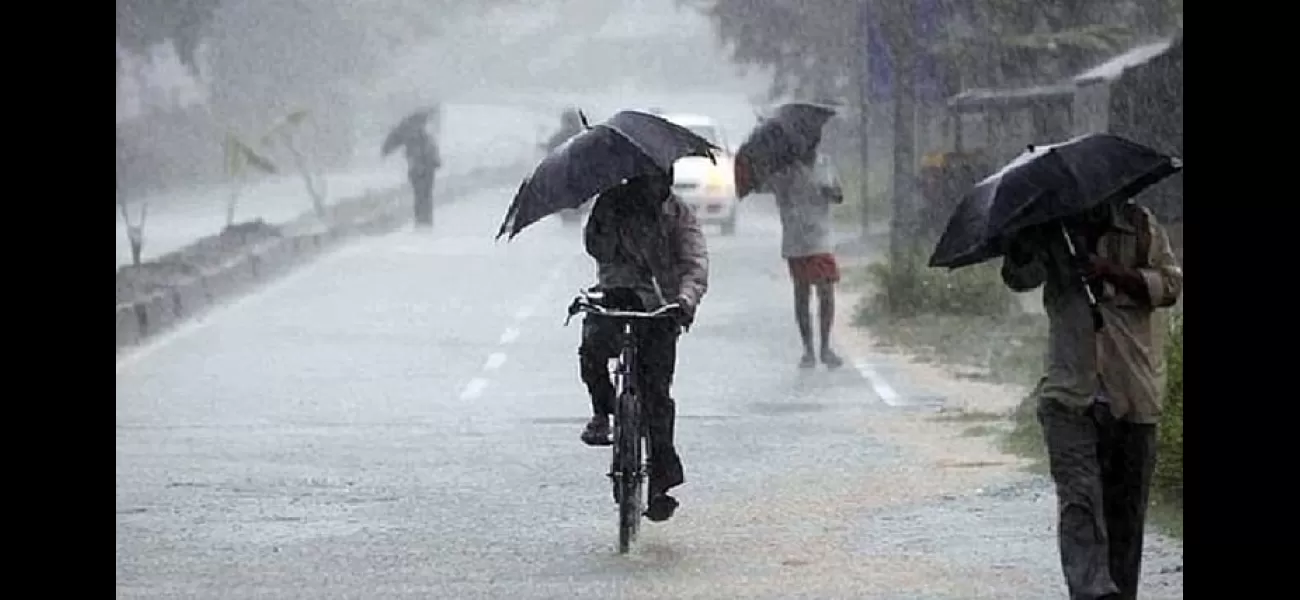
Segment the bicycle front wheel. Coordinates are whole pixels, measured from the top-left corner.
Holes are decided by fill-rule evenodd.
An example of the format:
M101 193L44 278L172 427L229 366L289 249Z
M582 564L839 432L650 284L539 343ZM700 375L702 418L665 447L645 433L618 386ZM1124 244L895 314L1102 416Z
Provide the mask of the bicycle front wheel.
M637 535L643 510L641 487L644 474L642 470L643 459L639 401L635 394L625 393L618 398L615 417L614 438L616 477L615 483L619 491L619 554L627 553Z

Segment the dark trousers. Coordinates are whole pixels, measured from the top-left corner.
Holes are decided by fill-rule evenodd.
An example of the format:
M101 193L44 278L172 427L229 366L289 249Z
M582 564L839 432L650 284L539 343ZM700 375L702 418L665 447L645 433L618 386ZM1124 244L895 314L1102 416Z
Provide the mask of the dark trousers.
M649 492L653 495L684 483L683 469L674 444L675 403L670 394L675 369L676 347L680 328L674 323L663 319L637 323L637 354L639 367L636 377L644 410L650 451ZM609 375L608 360L618 356L621 332L617 323L597 317L584 317L581 345L579 349L581 376L591 396L593 415L613 414L616 393Z
M434 171L409 171L408 176L414 195L414 220L417 225L433 225L433 209L432 192L434 185Z
M1053 399L1040 399L1038 409L1038 418L1043 430L1060 510L1058 530L1060 556L1071 600L1088 600L1105 597L1136 599L1140 574L1145 520L1150 482L1156 459L1156 426L1115 420L1106 405L1094 404L1086 409L1073 408Z

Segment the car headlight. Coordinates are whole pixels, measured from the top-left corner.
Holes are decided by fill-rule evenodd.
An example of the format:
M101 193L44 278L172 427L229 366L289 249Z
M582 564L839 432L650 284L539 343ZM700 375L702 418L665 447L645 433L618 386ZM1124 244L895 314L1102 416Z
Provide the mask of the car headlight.
M710 195L717 195L721 196L733 193L731 183L724 173L716 170L711 172L705 182L704 188L706 193Z

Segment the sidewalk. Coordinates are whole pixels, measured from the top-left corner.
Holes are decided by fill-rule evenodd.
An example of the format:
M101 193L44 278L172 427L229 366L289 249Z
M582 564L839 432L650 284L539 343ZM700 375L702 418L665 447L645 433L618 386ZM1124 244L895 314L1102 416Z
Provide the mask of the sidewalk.
M211 186L184 192L171 192L164 198L153 197L150 203L144 229L145 237L142 260L150 260L180 248L203 237L219 233L225 225L226 204L231 188L222 186ZM235 222L252 220L260 217L269 223L278 224L286 223L311 210L312 204L301 178L295 174L271 178L246 187L241 196L235 215ZM330 203L362 195L371 190L377 191L405 185L404 165L396 161L390 165L330 174L326 176L326 194ZM129 244L120 210L116 207L116 266L128 265L131 260ZM141 204L151 197L129 204L132 219L137 220Z

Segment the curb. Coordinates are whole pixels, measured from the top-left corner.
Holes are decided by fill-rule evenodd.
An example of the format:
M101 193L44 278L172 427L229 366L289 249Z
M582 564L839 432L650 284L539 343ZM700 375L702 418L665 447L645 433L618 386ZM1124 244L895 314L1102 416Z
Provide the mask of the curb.
M261 284L272 281L317 258L325 251L359 237L390 232L405 223L399 190L340 202L355 212L352 217L331 224L328 229L278 238L246 250L244 254L218 267L207 270L197 276L180 282L170 289L156 293L133 303L116 305L116 348L118 352L160 334L216 305L247 292ZM356 211L358 203L364 209Z
M116 349L119 353L124 349L141 343L214 306L250 291L259 285L272 281L317 258L327 251L361 237L387 234L398 229L410 220L406 187L400 187L382 192L374 192L333 204L327 214L329 225L322 230L315 216L308 213L282 226L282 231L299 231L247 249L239 256L218 267L210 269L167 290L130 303L117 305ZM472 191L468 186L457 186L456 194L444 189L442 205L451 204ZM486 172L500 171L513 174L513 167L499 167Z
M134 344L142 338L142 314L137 309L138 304L117 304L116 309L116 334L117 346L120 348L126 345Z

